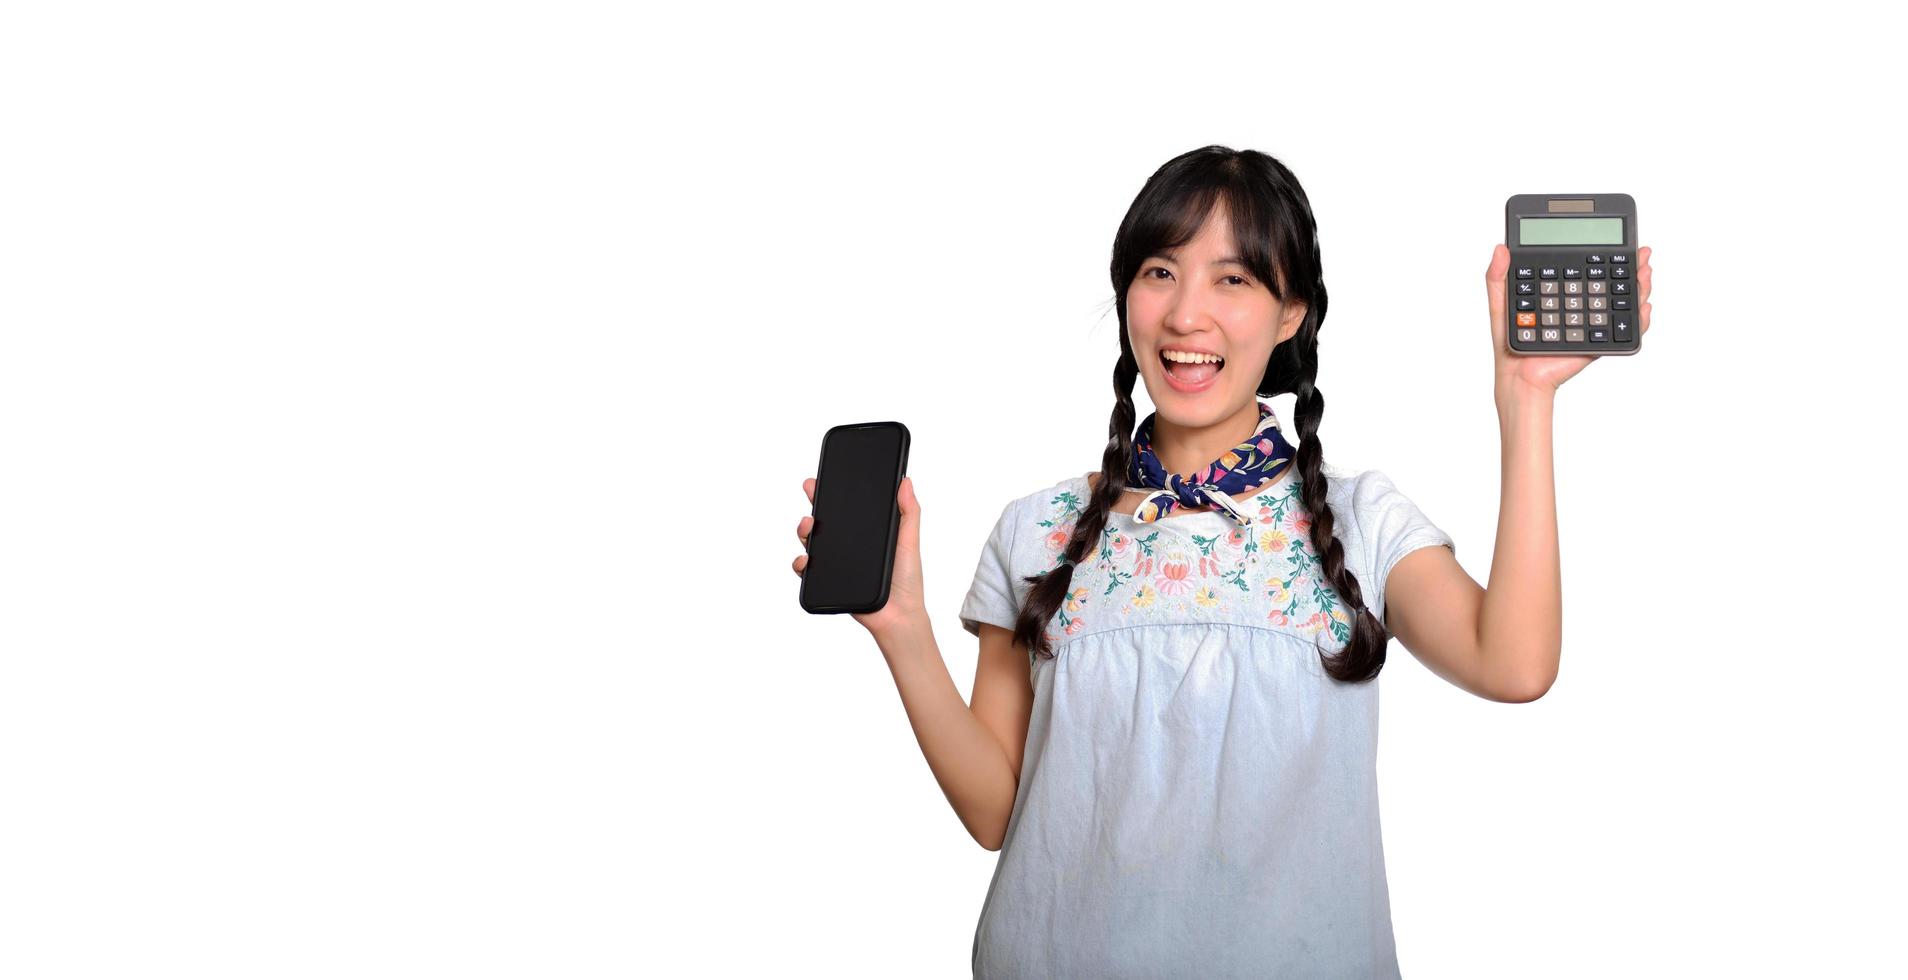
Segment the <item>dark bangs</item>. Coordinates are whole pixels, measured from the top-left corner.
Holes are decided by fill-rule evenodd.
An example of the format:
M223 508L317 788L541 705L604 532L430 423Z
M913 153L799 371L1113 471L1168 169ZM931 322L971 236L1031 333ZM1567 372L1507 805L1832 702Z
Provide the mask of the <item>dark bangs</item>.
M1251 165L1250 158L1228 152L1221 154L1192 153L1171 161L1150 179L1131 205L1115 239L1110 272L1122 324L1125 320L1125 295L1147 257L1183 246L1199 232L1216 203L1225 207L1238 255L1248 270L1282 303L1293 278L1289 273L1302 254L1295 230L1302 223L1293 221L1277 188L1280 182Z

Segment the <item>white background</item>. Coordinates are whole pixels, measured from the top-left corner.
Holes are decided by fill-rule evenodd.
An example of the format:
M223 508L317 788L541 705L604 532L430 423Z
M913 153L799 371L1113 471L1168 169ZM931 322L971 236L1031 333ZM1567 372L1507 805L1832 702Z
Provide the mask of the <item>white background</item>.
M1903 645L1895 631L1900 334L1899 37L1834 3L1682 16L1659 4L1302 9L1158 4L1040 9L226 3L9 5L0 45L0 973L10 977L963 976L995 858L966 835L923 760L878 649L851 618L805 615L791 564L822 434L837 423L898 419L911 427L930 603L945 662L966 694L978 648L954 620L985 536L1004 501L1098 466L1117 344L1106 258L1125 206L1161 162L1208 142L1268 151L1297 172L1318 218L1331 305L1320 343L1326 459L1390 472L1486 583L1497 515L1498 445L1483 278L1510 193L1627 191L1655 268L1652 327L1639 356L1595 362L1559 393L1554 436L1566 602L1563 674L1539 702L1496 705L1445 684L1395 643L1383 677L1382 814L1400 961L1407 977L1840 976L1900 970Z

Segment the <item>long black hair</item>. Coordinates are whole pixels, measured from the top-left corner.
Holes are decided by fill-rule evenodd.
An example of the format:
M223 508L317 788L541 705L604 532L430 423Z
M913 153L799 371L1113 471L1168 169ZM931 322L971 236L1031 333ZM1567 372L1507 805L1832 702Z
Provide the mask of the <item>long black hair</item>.
M1328 310L1315 223L1306 194L1289 168L1265 153L1211 145L1182 154L1163 165L1148 179L1129 207L1114 240L1110 271L1119 323L1120 356L1113 370L1114 403L1100 477L1076 523L1057 568L1025 578L1032 586L1018 617L1013 636L1035 656L1053 657L1048 624L1070 591L1074 568L1100 540L1109 509L1125 491L1137 421L1131 396L1139 370L1127 332L1127 292L1145 258L1191 241L1217 205L1226 208L1240 259L1279 301L1303 301L1307 309L1294 336L1274 347L1257 391L1261 398L1289 392L1296 393L1297 464L1303 509L1311 515L1310 540L1324 574L1352 627L1348 643L1334 655L1318 649L1325 672L1340 681L1365 681L1376 677L1384 664L1390 633L1365 604L1360 584L1346 566L1343 547L1335 536L1318 431L1325 401L1316 385L1318 332Z

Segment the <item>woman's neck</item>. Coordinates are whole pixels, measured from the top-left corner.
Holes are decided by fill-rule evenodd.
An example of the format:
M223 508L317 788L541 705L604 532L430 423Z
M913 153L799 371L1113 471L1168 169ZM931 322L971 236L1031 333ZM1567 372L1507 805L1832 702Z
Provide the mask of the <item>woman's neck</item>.
M1239 410L1209 425L1201 427L1182 426L1156 414L1152 431L1152 451L1166 472L1184 476L1198 473L1214 463L1228 452L1249 441L1257 431L1260 418L1258 402L1248 403Z

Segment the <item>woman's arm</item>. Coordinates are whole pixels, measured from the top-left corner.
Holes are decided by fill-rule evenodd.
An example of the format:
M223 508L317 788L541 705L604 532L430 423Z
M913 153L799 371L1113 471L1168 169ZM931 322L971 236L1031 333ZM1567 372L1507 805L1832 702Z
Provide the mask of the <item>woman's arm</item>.
M962 698L947 669L926 616L919 616L876 634L876 640L890 668L911 725L932 772L965 828L986 850L1000 850L1017 791L1019 759L1010 758L996 734ZM989 659L991 639L1002 643L993 653L1018 658L1020 678L1026 679L1025 649L1013 647L1010 632L999 627L982 627L996 632L982 637L984 661ZM983 702L980 681L977 677L976 702Z
M924 604L920 552L921 508L910 477L902 477L895 495L900 514L889 600L879 611L850 614L873 635L889 666L918 741L935 776L964 826L985 849L1000 850L1017 792L1020 755L1005 748L1010 744L1024 745L1031 696L1025 648L1013 645L1010 632L997 626L984 626L974 707L963 701L941 657ZM811 513L799 519L796 531L805 551L791 562L796 575L805 576L808 541L815 519ZM818 480L811 476L802 485L812 507ZM1020 717L1017 743L1007 740L1016 714Z
M1499 525L1488 587L1480 587L1443 547L1418 549L1399 561L1388 577L1385 597L1389 627L1411 652L1451 682L1493 701L1530 701L1542 696L1558 677L1562 643L1560 567L1552 451L1552 420L1556 388L1594 360L1594 356L1526 356L1507 353L1505 284L1510 252L1499 244L1486 275L1497 370L1495 395L1502 439ZM1637 252L1639 334L1649 330L1651 277L1648 246Z
M1480 609L1478 626L1480 669L1498 691L1511 693L1516 701L1534 700L1548 690L1558 673L1562 640L1562 599L1552 443L1554 390L1522 386L1499 390L1497 404L1502 438L1499 519L1489 579Z

